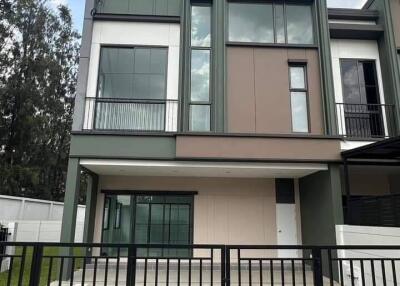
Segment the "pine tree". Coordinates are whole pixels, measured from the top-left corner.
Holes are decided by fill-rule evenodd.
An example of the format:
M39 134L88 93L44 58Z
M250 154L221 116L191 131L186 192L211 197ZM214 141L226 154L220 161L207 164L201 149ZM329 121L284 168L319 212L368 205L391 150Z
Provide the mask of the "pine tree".
M46 0L0 0L0 189L0 194L15 195L54 200L62 200L63 196L69 147L69 132L72 121L73 105L77 72L79 34L73 29L70 11L66 6L59 6L56 11L50 8Z

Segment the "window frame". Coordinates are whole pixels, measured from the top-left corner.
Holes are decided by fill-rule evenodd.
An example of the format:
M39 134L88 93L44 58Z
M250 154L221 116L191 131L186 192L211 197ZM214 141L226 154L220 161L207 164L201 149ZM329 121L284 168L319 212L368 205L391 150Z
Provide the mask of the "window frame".
M291 131L292 133L301 134L310 134L311 132L310 108L309 99L309 92L308 75L308 71L307 62L305 61L291 61L289 60L288 70L289 78L289 95L290 111L291 121L290 119L291 125ZM307 125L307 130L306 132L300 131L294 131L293 120L292 95L293 92L298 92L305 93L306 99L306 105L307 111L306 109ZM299 67L303 68L304 74L304 88L293 88L292 86L291 75L291 68L296 68L294 67Z
M189 33L188 59L189 65L189 73L188 75L189 79L187 95L187 103L186 105L187 109L186 113L187 131L197 133L208 133L213 131L214 114L213 110L214 104L214 99L212 85L213 87L213 75L212 75L214 63L214 56L212 47L214 42L213 35L213 28L214 24L213 17L213 6L211 0L191 0L189 10L190 14ZM209 92L209 101L192 101L192 96L191 92L192 86L192 63L193 51L209 51L209 84L208 88ZM197 7L209 7L210 11L210 46L192 46L192 23L193 7ZM209 106L209 126L208 130L204 130L198 131L191 129L191 121L192 117L191 106Z
M193 191L137 191L115 190L111 191L103 190L100 192L103 193L105 198L103 208L103 216L102 225L104 225L105 214L104 210L108 200L110 208L112 206L112 198L121 195L130 196L130 212L131 216L129 237L130 239L130 243L135 243L136 237L136 211L137 205L141 203L137 201L138 197L157 197L162 199L160 201L145 203L142 204L154 205L156 204L165 206L168 205L189 205L188 244L192 246L194 237L194 197L198 193ZM171 197L187 198L187 202L183 202L179 201L175 202L171 202ZM149 241L150 238L149 233L151 224L147 223L147 244L152 245ZM101 236L101 240L103 243L104 235L104 231L110 230L110 228L102 228ZM193 250L190 248L188 253L189 257L193 255ZM168 253L162 252L161 257L168 257ZM149 209L148 222L151 222L150 207ZM147 257L152 257L147 248L146 248ZM110 222L111 215L109 211L108 222ZM171 245L170 240L165 244ZM169 225L171 225L171 221L169 221ZM116 218L116 213L114 215Z
M164 99L150 99L151 100L167 100L168 80L169 55L169 46L161 45L136 45L114 44L100 44L100 48L98 60L97 76L96 89L96 100L103 99L107 100L108 99L121 100L121 98L105 97L99 97L99 90L101 71L101 62L104 49L108 48L125 49L131 49L134 51L137 49L166 49L166 55L165 78L165 82ZM123 98L129 100L143 100L145 99L134 98ZM132 73L132 75L134 74L136 73Z
M226 44L229 46L256 46L289 47L303 47L318 48L318 36L316 32L316 18L315 13L314 2L310 0L301 0L297 1L293 0L251 0L247 1L241 0L228 0L227 3L226 37ZM273 19L273 32L274 38L272 43L256 42L230 41L229 36L230 25L229 8L229 3L242 4L268 4L272 5ZM312 32L313 39L313 43L309 44L295 43L288 43L287 22L287 5L298 6L308 6L311 10ZM281 5L283 6L283 13L284 35L285 43L278 43L277 40L276 10L276 6Z

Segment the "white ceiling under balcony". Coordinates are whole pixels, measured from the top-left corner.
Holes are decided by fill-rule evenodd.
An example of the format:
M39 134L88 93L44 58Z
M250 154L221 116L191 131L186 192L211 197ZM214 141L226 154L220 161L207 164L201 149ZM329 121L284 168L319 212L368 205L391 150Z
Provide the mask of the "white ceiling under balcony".
M99 175L126 176L162 176L185 177L223 177L228 178L232 177L239 178L299 178L319 171L328 169L327 164L301 163L254 163L232 162L203 162L171 161L135 160L113 160L91 159L82 159L80 162L81 165Z

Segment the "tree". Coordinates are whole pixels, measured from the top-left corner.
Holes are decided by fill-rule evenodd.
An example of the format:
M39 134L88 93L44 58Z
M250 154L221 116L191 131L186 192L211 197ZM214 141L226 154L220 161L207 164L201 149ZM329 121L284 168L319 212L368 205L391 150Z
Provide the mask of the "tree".
M46 0L0 0L0 141L0 194L15 195L54 200L62 200L63 198L70 139L69 131L71 127L77 72L79 34L73 29L70 11L66 6L60 6L55 10L50 8Z

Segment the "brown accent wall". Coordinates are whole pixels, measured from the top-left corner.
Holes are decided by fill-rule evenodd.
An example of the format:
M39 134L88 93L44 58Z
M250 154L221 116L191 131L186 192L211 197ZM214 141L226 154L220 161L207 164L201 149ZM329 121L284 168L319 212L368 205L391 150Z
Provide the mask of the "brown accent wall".
M277 244L276 214L275 183L274 179L199 178L159 177L100 176L99 189L108 190L118 190L199 191L194 200L194 244ZM104 201L104 193L98 196L95 237L96 241L100 241L101 223Z
M341 160L340 153L340 140L336 139L301 138L295 137L291 138L261 137L242 137L196 136L177 136L176 141L176 158L203 158L226 159L243 159L286 160L290 161L295 160L299 160L334 161Z
M228 132L239 133L274 133L283 134L292 133L289 82L288 60L307 60L309 95L309 120L312 134L323 134L323 119L318 51L314 49L263 48L255 47L228 47L227 52L227 126Z
M396 46L399 48L400 48L400 2L397 0L391 0L391 9L392 13L393 27L395 35Z

